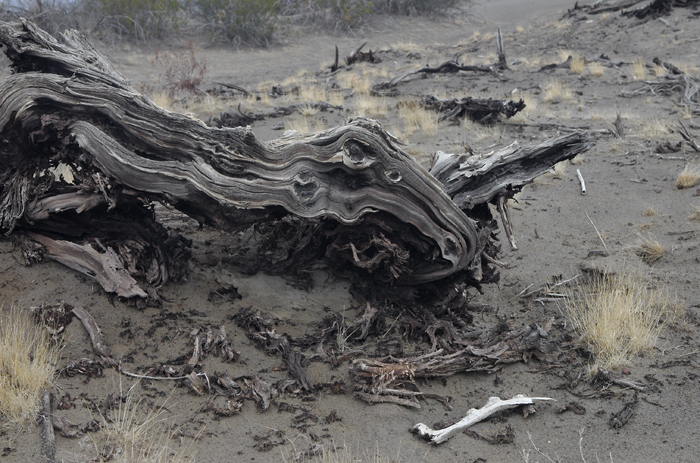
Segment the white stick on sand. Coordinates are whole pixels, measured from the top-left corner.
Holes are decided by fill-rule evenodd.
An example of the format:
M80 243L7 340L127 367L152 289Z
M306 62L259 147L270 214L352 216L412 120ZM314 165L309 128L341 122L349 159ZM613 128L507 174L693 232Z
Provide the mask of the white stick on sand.
M582 175L579 168L578 170L577 168L576 172L581 185L581 193L582 195L586 195L586 191L587 193L585 182Z
M517 395L511 399L503 400L497 397L491 397L482 409L470 409L465 417L457 423L449 427L439 430L434 430L422 423L418 423L412 428L412 432L419 434L420 436L434 444L439 444L445 442L454 435L471 426L502 410L516 407L520 405L528 405L533 404L535 400L550 401L556 401L556 399L539 397L527 397L523 395Z

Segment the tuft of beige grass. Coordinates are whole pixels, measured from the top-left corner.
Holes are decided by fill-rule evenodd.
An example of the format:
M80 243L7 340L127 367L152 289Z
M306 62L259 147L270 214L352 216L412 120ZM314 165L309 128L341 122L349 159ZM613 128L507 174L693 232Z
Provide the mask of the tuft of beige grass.
M538 114L538 101L537 97L530 92L525 92L519 93L514 94L514 99L522 98L525 104L525 108L521 111L511 118L511 121L518 122L526 122L531 119Z
M309 118L302 115L295 115L284 119L285 130L294 130L300 133L308 133L311 131L309 122Z
M546 81L543 91L543 101L548 103L562 101L569 101L573 100L573 93L571 89L560 81L556 79Z
M646 263L651 264L662 258L665 252L665 248L654 238L650 236L646 237L640 235L637 243L631 247L632 251Z
M318 111L318 107L313 104L309 103L304 103L299 106L298 109L301 115L308 117L315 115Z
M695 221L700 221L700 206L699 206L689 215L688 220Z
M569 65L571 71L576 74L583 74L586 68L586 64L585 59L581 56L577 55L573 55L571 61Z
M599 62L594 61L588 64L588 69L591 74L592 75L596 77L600 77L604 75L605 71L605 67Z
M403 122L404 126L404 133L409 136L416 131L421 130L425 134L429 136L433 136L437 134L438 124L438 117L436 113L427 110L421 107L417 101L404 101L399 103L399 116Z
M633 63L633 76L634 80L643 80L647 74L646 69L646 65L643 59L637 57Z
M595 359L590 368L591 373L597 372L599 368L612 369L628 365L634 356L652 349L666 323L675 315L677 307L665 291L650 286L648 281L632 272L627 271L615 274L595 275L567 290L567 297L559 308L573 325L583 343L594 353Z
M142 398L136 398L139 383L135 383L127 392L123 400L118 400L118 406L110 416L102 416L101 430L107 444L114 445L117 449L118 461L133 463L194 463L193 451L187 446L182 446L175 450L172 444L172 421L167 415L165 403L159 406L148 406ZM118 397L122 398L123 390Z
M377 97L372 97L374 96L359 94L354 100L355 105L354 110L354 115L363 117L368 116L378 117L385 116L388 110L388 104L385 98Z
M652 207L648 207L642 212L643 217L649 217L656 216L657 214L656 210Z
M685 167L681 172L677 178L675 182L675 187L679 189L692 188L700 182L700 163L693 164L689 163Z
M638 123L636 134L639 138L655 140L670 134L669 125L655 118L653 119L641 119Z
M28 311L12 306L8 309L0 307L0 425L24 425L33 420L39 408L39 401L41 392L50 387L54 377L61 347L50 341L47 331L42 327L36 324Z

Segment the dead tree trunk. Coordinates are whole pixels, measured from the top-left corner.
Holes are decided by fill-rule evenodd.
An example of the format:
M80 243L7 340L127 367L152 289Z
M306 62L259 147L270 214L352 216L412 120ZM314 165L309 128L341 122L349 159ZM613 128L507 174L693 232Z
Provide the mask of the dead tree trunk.
M32 232L33 241L25 239L26 255L35 258L73 253L62 258L87 273L114 279L133 276L146 280L151 297L155 286L185 277L189 241L157 224L151 205L155 201L169 204L199 221L232 231L264 223L277 246L287 247L273 259L262 255L258 267L274 273L309 272L311 267L325 266L332 271L385 286L424 284L457 278L479 283L495 255L482 256L497 249L481 217L471 218L451 198L470 193L445 186L405 153L377 121L357 118L346 125L315 134L290 135L262 144L248 128L210 128L200 121L163 110L135 90L83 36L74 31L63 32L58 41L27 20L0 24L0 38L15 73L0 83L0 228L7 233L17 230ZM588 148L584 134L567 139L565 158ZM105 287L125 289L124 296L144 296L130 281L114 281ZM507 178L500 178L486 198L510 187ZM106 259L96 259L95 254L109 254L109 269L99 269ZM557 154L553 162L542 159L544 170L562 158ZM78 242L81 246L65 246L65 241ZM67 174L56 174L58 167Z

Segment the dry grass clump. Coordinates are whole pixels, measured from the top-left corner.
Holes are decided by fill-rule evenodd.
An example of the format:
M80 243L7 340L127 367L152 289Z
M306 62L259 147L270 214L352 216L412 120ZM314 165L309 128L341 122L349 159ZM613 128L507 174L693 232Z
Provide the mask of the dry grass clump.
M117 408L108 416L103 416L101 426L103 435L106 439L105 445L112 445L116 447L116 461L134 463L186 463L195 462L188 445L177 449L172 448L172 431L171 426L172 420L168 418L165 404L158 406L149 406L141 399L136 399L137 382L127 392L125 397L120 393Z
M571 101L573 98L573 93L571 89L560 81L555 79L546 81L543 91L543 101L548 103L562 101Z
M355 102L354 115L363 117L368 116L378 117L385 116L388 110L388 104L385 98L369 96L370 95L358 95L355 99L354 104Z
M636 135L641 138L655 140L670 134L670 130L668 124L655 118L653 119L641 119L638 124L638 130L636 131Z
M569 65L571 71L576 74L583 74L586 68L586 63L584 58L578 55L573 55L571 61Z
M0 308L0 428L4 425L22 425L32 420L39 408L39 400L41 392L49 387L54 377L60 349L57 345L51 342L45 329L34 322L30 313L12 306L8 309Z
M599 62L593 62L589 63L588 66L589 71L592 75L596 77L600 77L604 75L605 71L605 67Z
M651 264L662 258L665 252L665 248L655 239L652 237L646 237L640 236L638 243L631 247L632 251L646 263Z
M683 170L679 175L676 180L675 187L679 189L683 189L693 187L700 182L700 164L687 164Z
M420 130L428 136L433 136L437 134L438 122L438 117L436 113L427 110L421 107L417 101L404 101L399 103L399 116L403 122L404 126L404 132L408 137L417 130Z
M635 355L652 349L663 327L674 314L676 306L665 291L652 287L642 278L630 272L623 272L616 274L597 275L569 290L567 299L559 306L562 313L569 319L580 336L581 342L585 343L595 356L594 364L590 366L592 374L601 368L612 369L627 365Z
M642 212L643 217L649 217L656 216L657 214L656 210L652 207L648 207Z
M510 120L516 122L526 122L532 119L533 116L537 115L538 111L538 100L536 96L529 92L519 92L513 95L514 99L522 99L526 105L524 109L511 118Z
M644 60L638 57L633 63L633 76L634 80L641 80L645 78L647 74L646 71L646 66Z
M700 221L700 206L696 207L695 211L689 215L688 220L695 221Z

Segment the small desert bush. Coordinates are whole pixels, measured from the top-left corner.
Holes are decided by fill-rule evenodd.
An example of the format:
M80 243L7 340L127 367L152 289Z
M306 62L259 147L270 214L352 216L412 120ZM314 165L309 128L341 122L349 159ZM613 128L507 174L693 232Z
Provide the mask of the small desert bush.
M32 420L38 410L41 391L50 387L55 374L60 348L50 341L47 330L35 323L30 313L13 307L8 309L0 308L0 426L22 424Z
M652 350L663 327L676 312L676 306L664 290L652 287L644 278L631 272L624 272L615 274L596 275L568 290L565 302L560 305L560 309L580 336L580 341L594 353L595 359L590 371L594 373L600 368L617 368L628 364L635 355Z
M459 0L322 0L285 0L281 5L281 11L284 16L300 19L304 22L318 24L335 31L352 31L367 23L372 15L383 14L411 15L418 14L428 15L438 13L443 13L458 4Z
M185 24L182 8L182 3L178 0L86 0L85 10L94 9L104 16L95 29L108 38L115 38L145 41L151 39L162 38L182 28Z
M169 52L157 50L153 58L150 62L153 67L162 70L158 75L155 82L151 84L142 84L142 92L154 94L164 92L171 100L183 94L188 95L195 95L203 93L199 88L207 72L207 63L205 58L200 55L200 51L193 42L189 42L184 52Z
M197 15L204 21L213 41L230 43L237 46L243 43L268 46L275 32L279 27L279 22L277 18L278 4L277 0L193 0L194 8Z
M649 217L656 216L657 214L656 210L652 207L648 207L642 212L643 217Z
M676 180L675 185L676 188L681 189L693 187L700 182L700 164L687 164L683 170L679 175Z
M637 243L631 247L631 250L647 264L651 264L662 258L665 252L665 248L655 239L652 237L645 237L640 235Z

